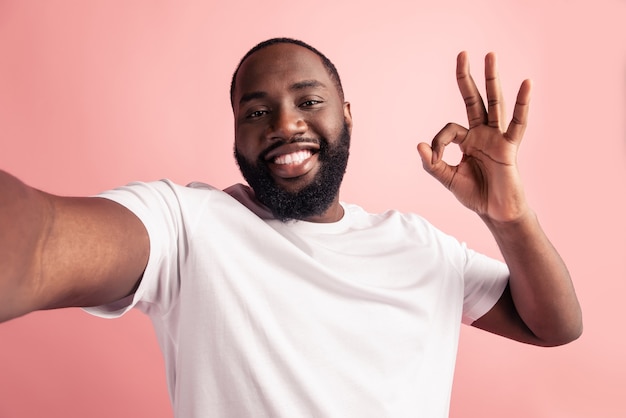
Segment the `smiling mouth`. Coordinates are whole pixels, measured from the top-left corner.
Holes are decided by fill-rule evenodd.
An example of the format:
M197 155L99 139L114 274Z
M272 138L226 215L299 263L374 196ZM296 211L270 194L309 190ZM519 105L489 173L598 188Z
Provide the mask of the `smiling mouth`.
M272 162L275 164L280 165L298 164L301 163L312 156L313 154L311 150L305 149L306 150L301 150L287 154L282 154L275 157Z
M262 157L267 163L282 164L288 164L301 162L319 151L319 144L312 141L302 141L287 143L277 144L269 150L265 152Z
M317 154L319 150L317 144L292 143L280 146L267 153L265 160L275 179L280 178L286 180L293 181L316 171L315 168L317 164Z

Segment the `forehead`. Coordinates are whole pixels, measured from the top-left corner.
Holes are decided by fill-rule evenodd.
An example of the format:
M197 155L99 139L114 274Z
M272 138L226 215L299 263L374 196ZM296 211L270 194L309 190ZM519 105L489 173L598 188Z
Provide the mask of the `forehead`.
M334 84L320 57L312 51L298 45L284 43L272 45L255 52L242 63L236 78L236 87L234 93L235 103L244 94L256 91L266 91L273 88L290 85L303 81L319 81L328 88L333 88Z

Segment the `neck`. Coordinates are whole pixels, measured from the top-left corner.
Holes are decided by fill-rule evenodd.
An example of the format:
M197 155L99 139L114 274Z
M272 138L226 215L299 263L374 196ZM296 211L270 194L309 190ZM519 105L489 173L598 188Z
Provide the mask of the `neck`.
M328 209L324 213L320 215L316 215L312 216L302 219L304 221L318 223L329 223L336 222L342 219L344 215L344 210L339 202L339 198L337 196L333 201Z

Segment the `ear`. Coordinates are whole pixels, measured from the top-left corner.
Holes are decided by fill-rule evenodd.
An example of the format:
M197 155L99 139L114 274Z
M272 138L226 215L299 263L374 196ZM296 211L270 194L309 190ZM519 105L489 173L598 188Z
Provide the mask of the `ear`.
M352 127L352 119L350 107L350 103L348 102L344 102L343 105L344 116L344 120L348 127L350 133L351 133Z

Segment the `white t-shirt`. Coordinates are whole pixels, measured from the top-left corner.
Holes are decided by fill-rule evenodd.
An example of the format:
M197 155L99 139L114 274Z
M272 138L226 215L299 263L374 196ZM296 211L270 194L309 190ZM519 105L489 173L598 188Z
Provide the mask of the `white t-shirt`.
M370 215L358 206L342 203L346 215L336 223L322 224L299 221L281 222L270 218L243 186L233 186L227 193L199 183L185 187L166 181L138 183L101 194L126 206L142 220L150 236L150 259L136 294L115 304L89 309L94 314L107 317L119 316L134 306L150 316L165 358L170 395L177 418L233 417L278 418L318 417L322 418L447 417L461 320L467 324L485 314L501 296L509 276L505 264L474 252L415 215L393 211Z

